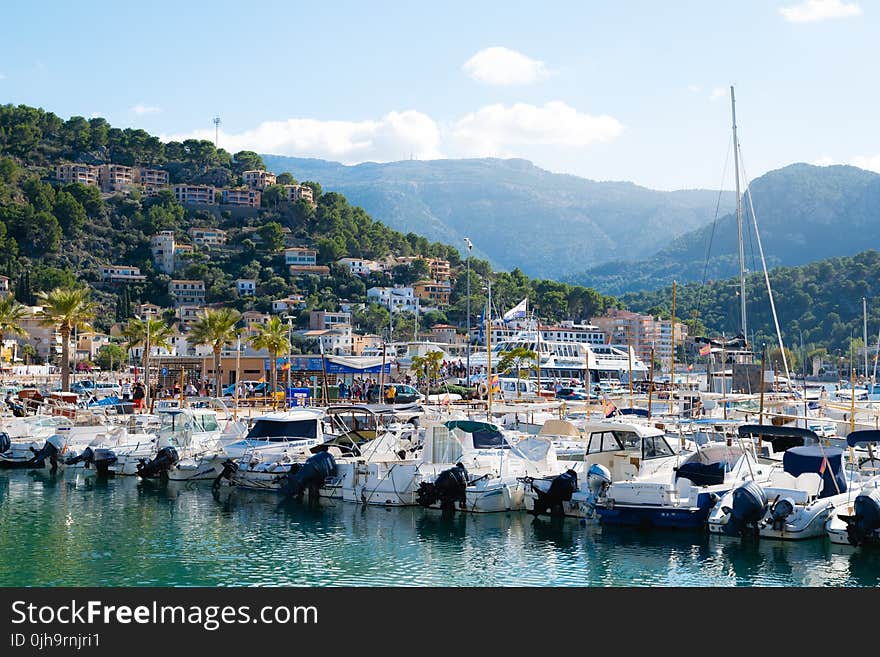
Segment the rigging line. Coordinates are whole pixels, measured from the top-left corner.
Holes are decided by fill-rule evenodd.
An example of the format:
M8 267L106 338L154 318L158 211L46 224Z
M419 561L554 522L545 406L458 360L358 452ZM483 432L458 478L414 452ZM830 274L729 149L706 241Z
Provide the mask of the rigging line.
M758 228L756 214L749 184L746 188L746 193L748 197L754 226L755 234L761 260L773 318L789 390L789 393L793 395L792 383L784 345L777 314L765 258ZM739 155L743 168L743 174L746 170L742 154L740 148Z
M700 290L697 301L697 312L701 316L706 292L705 288L707 277L709 261L720 209L720 205L723 194L723 187L730 158L732 137L730 137L722 174L722 178L719 189L713 221L707 248L706 256Z

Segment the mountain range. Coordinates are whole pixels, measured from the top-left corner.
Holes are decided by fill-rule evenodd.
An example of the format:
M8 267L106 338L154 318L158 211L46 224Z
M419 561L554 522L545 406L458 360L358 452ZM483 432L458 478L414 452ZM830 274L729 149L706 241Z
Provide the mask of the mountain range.
M462 247L464 236L473 240L475 256L485 257L497 268L511 270L518 267L528 275L566 280L594 266L615 260L647 258L677 237L712 222L718 203L725 214L734 207L734 194L709 190L655 191L627 182L598 182L571 175L552 173L521 159L414 160L349 166L325 160L262 155L268 169L276 173L291 172L297 180L318 180L326 191L338 191L389 227Z

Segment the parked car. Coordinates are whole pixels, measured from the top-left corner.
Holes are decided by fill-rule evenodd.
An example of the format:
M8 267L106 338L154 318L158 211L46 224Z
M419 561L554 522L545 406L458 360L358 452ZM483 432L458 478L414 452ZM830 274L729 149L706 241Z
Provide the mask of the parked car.
M407 384L391 383L384 384L384 390L386 390L391 386L395 386L395 403L411 403L423 401L426 397L412 386ZM384 391L380 403L385 401Z
M582 386L580 387L565 387L556 392L556 398L564 400L590 400L590 393Z

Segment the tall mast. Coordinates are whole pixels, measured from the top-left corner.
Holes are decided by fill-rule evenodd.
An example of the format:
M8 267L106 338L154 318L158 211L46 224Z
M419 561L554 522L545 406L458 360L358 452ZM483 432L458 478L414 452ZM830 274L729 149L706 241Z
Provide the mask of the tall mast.
M741 329L744 339L748 342L746 314L745 277L743 235L743 222L739 173L739 148L737 136L734 87L730 86L731 99L733 136L733 144L735 172L736 214L737 222L739 257L740 296L741 306Z
M866 388L868 385L868 359L867 336L867 316L866 297L863 297L863 336L865 376L865 380Z

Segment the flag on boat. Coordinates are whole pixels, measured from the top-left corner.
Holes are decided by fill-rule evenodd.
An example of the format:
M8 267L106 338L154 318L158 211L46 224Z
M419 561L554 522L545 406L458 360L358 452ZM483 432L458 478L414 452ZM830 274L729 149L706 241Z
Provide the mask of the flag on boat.
M694 367L692 363L691 363L687 365L687 371L689 372L693 371Z
M711 347L709 344L705 344L704 346L699 349L699 355L701 356L705 356L710 354L711 352Z
M527 314L527 306L528 298L526 297L503 315L503 321L511 321L517 319L524 319Z
M490 389L491 393L501 393L499 378L497 374L493 374L489 379L490 383Z
M288 359L288 361L281 365L281 371L286 371L290 369L290 362Z
M828 464L828 460L826 456L823 456L823 460L821 465L819 469L819 474L824 474L825 471Z
M603 394L603 401L604 417L607 418L619 413L619 412L616 406L607 396Z

